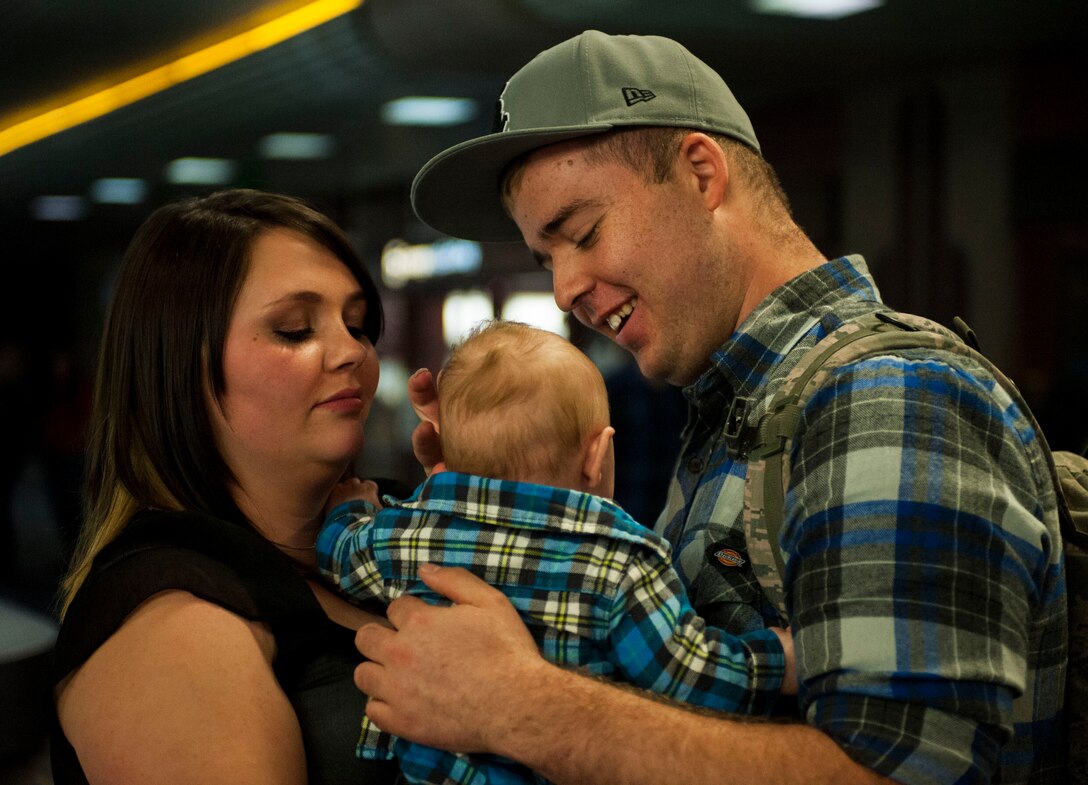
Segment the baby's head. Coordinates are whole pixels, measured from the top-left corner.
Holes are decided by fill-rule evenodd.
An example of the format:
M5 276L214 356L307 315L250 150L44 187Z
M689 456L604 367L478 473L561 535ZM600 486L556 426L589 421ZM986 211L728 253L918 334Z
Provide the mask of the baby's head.
M568 341L551 332L516 322L498 320L481 324L453 349L438 379L439 417L444 457L447 469L486 476L572 488L610 497L614 490L614 461L607 395L602 375L590 359Z

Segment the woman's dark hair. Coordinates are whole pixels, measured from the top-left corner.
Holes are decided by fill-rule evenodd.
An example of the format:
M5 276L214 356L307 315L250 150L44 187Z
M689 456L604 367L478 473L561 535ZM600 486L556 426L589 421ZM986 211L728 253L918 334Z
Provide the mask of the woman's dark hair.
M223 350L233 306L246 275L253 242L268 229L281 228L298 232L334 254L350 270L362 288L368 305L363 330L375 345L384 327L379 291L347 236L331 219L294 197L252 190L229 190L164 206L153 212L135 234L120 266L101 344L86 455L84 527L72 569L65 582L62 604L65 608L85 576L96 553L122 530L134 511L150 508L195 510L229 520L245 521L229 493L234 478L216 446L206 393L218 398L224 393Z

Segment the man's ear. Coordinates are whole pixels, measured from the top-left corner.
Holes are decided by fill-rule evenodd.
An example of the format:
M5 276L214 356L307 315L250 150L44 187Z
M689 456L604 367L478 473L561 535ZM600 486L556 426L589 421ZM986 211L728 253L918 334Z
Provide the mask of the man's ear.
M712 138L702 132L693 132L686 135L681 141L679 151L679 164L682 168L682 173L693 177L708 209L712 210L719 206L724 199L730 180L729 167L723 150Z
M591 492L598 488L602 482L604 463L615 432L614 427L607 426L589 438L585 447L585 455L582 468L582 478L585 490Z

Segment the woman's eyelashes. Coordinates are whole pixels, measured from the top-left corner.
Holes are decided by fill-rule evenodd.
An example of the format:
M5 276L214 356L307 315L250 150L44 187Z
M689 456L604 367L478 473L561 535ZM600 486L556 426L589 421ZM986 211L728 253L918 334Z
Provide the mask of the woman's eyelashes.
M273 330L274 334L285 343L300 344L312 338L315 334L315 330L309 326L296 329L278 328ZM370 338L367 333L367 329L362 323L358 324L345 323L344 328L354 339L360 342L369 342Z
M285 342L294 344L306 342L313 334L313 329L309 327L305 327L300 329L275 329L274 332L276 336Z

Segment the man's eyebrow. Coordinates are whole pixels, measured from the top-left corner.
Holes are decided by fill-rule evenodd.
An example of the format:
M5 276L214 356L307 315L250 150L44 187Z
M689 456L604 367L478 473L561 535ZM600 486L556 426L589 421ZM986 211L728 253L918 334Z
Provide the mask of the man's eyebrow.
M587 207L597 204L597 200L591 199L579 199L568 203L559 209L548 222L547 221L538 233L542 240L549 238L555 234L570 217Z
M539 231L537 236L542 240L548 240L558 232L566 221L583 209L594 206L601 202L597 199L576 199L559 208L548 222L547 221ZM551 255L530 248L530 252L539 266L546 268L551 259Z

